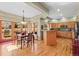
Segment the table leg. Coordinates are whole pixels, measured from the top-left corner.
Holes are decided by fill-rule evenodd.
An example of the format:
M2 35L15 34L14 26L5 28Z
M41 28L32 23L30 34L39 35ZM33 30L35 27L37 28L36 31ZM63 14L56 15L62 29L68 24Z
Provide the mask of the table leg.
M21 39L21 50L22 48L22 37Z

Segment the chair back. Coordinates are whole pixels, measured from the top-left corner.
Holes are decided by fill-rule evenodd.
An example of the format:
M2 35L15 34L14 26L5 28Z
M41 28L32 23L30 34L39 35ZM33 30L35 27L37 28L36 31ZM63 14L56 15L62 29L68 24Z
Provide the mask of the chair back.
M21 38L21 33L19 32L16 33L17 40L20 40Z
M30 40L31 41L33 36L32 33L28 33L28 40Z

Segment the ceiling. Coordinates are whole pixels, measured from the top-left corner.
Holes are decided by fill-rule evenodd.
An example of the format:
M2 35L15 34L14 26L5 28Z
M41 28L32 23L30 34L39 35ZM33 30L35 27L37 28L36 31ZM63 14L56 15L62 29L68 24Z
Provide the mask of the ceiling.
M46 13L48 13L48 17L58 19L64 17L68 18L73 17L77 15L79 15L79 3L77 2L40 2L42 6L39 5L41 7L45 6L43 7L47 8L48 12ZM32 6L24 2L0 2L0 10L6 12L20 16L23 16L23 9L24 11L24 16L28 18L31 18L38 15L42 13L43 15L43 13L36 8L35 8ZM37 5L39 4L37 2L33 3ZM46 10L44 8L41 9ZM36 3L37 3L38 4L36 4Z
M55 18L56 19L64 17L68 17L67 18L76 16L77 14L78 16L79 10L78 12L79 8L79 3L77 2L42 2L43 5L49 9L48 17L49 16L51 18Z
M23 16L23 9L24 11L24 16L28 18L30 18L40 14L41 12L31 6L26 3L22 2L0 2L0 10L6 12L20 16Z

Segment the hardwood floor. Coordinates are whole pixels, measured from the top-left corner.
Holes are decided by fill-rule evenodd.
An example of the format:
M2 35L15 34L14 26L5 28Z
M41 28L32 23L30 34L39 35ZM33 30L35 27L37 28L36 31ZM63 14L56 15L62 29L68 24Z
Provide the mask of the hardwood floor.
M57 41L57 45L55 46L46 46L43 41L35 41L35 42L34 46L31 46L27 48L25 45L22 50L21 48L20 50L20 46L18 44L18 46L15 44L10 43L4 44L0 44L0 55L3 56L71 56L72 54L71 48L73 47L71 47L72 41L73 40L69 39L58 38Z

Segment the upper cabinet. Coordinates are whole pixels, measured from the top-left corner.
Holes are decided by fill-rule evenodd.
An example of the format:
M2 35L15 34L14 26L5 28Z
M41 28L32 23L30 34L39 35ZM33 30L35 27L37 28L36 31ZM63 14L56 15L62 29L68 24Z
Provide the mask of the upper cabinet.
M50 28L60 28L60 27L65 25L67 26L67 28L74 28L74 24L75 24L75 22L63 22L63 23L50 23L49 25L50 25ZM50 24L51 24L51 25Z
M67 22L68 29L69 28L74 28L74 26L75 22Z

